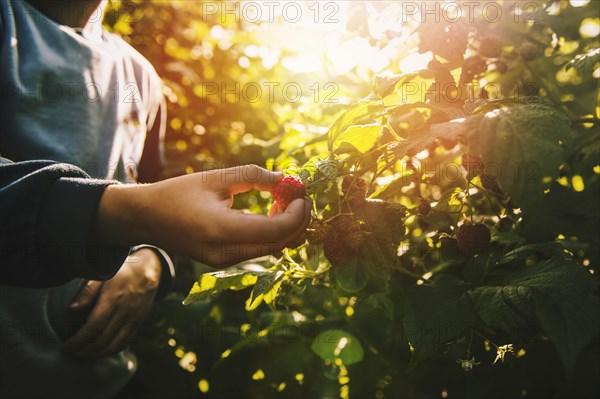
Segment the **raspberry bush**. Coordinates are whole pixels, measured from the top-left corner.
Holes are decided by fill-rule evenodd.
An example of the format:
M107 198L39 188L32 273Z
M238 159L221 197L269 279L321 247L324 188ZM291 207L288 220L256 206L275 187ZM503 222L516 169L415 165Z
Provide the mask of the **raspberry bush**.
M152 25L145 17L127 33L152 60L171 59L171 64L155 63L165 80L170 99L169 174L189 173L213 167L252 162L286 172L290 184L265 195L247 194L236 199L236 206L264 214L274 198L281 203L306 195L313 200L312 222L301 238L273 257L255 260L218 272L197 263L181 270L178 290L145 333L160 349L137 348L154 371L171 359L170 377L186 397L441 397L593 397L597 389L599 316L598 280L600 207L597 200L600 187L599 119L597 17L593 2L537 1L526 3L496 1L503 18L493 24L478 11L473 19L429 19L387 23L399 9L397 2L349 2L343 36L380 54L393 54L377 74L357 64L344 74L327 76L339 83L338 103L319 104L312 95L297 103L206 101L198 95L200 82L217 77L230 84L232 76L259 81L265 75L281 80L285 71L251 59L251 67L239 68L261 46L280 46L269 30L267 43L256 43L245 26L210 18L201 25L186 16L200 10L189 1L170 6L145 2L145 15L172 14L189 29L170 33L178 42L170 41L161 52L142 40L142 28ZM203 58L196 78L189 70L195 56L180 49L186 44L194 46L190 31L208 32L216 26L232 34L232 49L222 50L223 39L202 39L202 51L210 47L214 58ZM140 377L150 396L164 393L147 370ZM430 57L408 72L403 62L418 53ZM283 45L281 57L292 51ZM311 75L298 73L298 82Z

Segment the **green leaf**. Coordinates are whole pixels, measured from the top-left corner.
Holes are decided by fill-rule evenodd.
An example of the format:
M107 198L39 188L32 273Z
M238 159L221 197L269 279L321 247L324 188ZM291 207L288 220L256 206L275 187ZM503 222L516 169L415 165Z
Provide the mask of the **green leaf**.
M379 239L373 235L368 235L365 240L361 248L357 251L356 255L352 257L344 264L332 268L332 277L339 295L348 296L363 296L383 291L387 289L389 280L393 269L393 263L396 252L397 244L394 246L393 242L389 236Z
M424 53L430 50L435 55L439 55L449 62L449 67L452 69L461 65L464 59L464 54L467 48L468 40L469 28L466 22L462 20L452 22L436 20L432 19L431 21L426 21L420 24L418 28L420 39L419 52Z
M317 156L313 156L303 165L302 166L302 170L308 171L311 175L315 176L314 175L317 171L317 164L323 160Z
M183 304L187 305L193 302L206 299L224 290L230 289L233 290L240 290L257 283L257 278L256 273L249 272L241 270L228 270L202 274L198 282L195 282L187 297L183 300Z
M549 192L537 206L529 209L522 222L518 225L517 232L532 241L545 241L555 239L558 234L566 236L576 236L582 239L588 237L592 238L597 237L598 228L597 227L600 222L600 205L597 194L600 190L600 180L596 178L586 182L586 189L581 192L576 192L570 187L564 187L555 181L549 188Z
M497 330L503 331L518 336L518 330L526 325L535 319L535 313L532 289L521 285L515 285L513 286L487 286L479 287L469 291L468 295L472 302L475 310L484 322L489 326Z
M378 293L369 296L366 300L367 303L374 308L381 309L386 317L390 321L394 321L395 305L393 301L390 298L388 293Z
M590 74L594 69L595 65L600 61L600 48L594 48L584 54L579 54L564 67L567 71L574 67L581 75Z
M421 362L435 354L445 343L458 336L468 328L473 327L477 317L468 298L464 295L468 288L462 281L449 276L439 275L425 284L411 287L408 291L408 304L404 312L403 323L404 331L412 347L414 348L409 366L412 369Z
M455 187L446 190L433 208L438 211L451 212L458 212L461 208L463 204L464 196L463 190L459 187Z
M518 329L525 325L528 321L537 320L545 333L555 345L563 361L568 375L572 373L577 357L584 346L600 332L600 323L598 311L600 304L595 280L586 269L570 260L554 258L531 266L526 266L516 272L508 271L496 278L494 286L476 288L468 292L474 308L481 319L491 327L509 333L518 333Z
M465 136L474 129L476 129L479 122L482 117L479 115L474 115L467 118L463 118L442 123L434 124L427 131L411 136L406 140L394 143L390 148L399 156L402 157L408 154L413 155L425 150L439 138L450 140L457 140L460 135Z
M348 128L353 125L357 125L359 121L367 120L367 123L372 123L373 121L372 115L383 109L383 106L374 102L360 102L342 114L334 123L328 132L328 147L330 151L333 151L333 146L339 135L343 133Z
M399 173L388 183L379 187L374 193L370 195L370 198L375 198L384 200L393 198L398 194L402 193L402 189L410 184L415 180L415 172L411 170L407 170Z
M246 302L245 307L247 311L255 310L263 301L269 305L273 303L282 284L285 273L280 270L276 271L270 271L260 274L250 295Z
M344 365L349 365L357 363L363 360L364 352L362 345L358 339L353 335L341 329L330 329L323 332L316 337L311 345L311 349L322 359L331 361L333 363L336 359L340 359Z
M503 255L501 259L496 262L498 266L510 263L517 263L515 264L523 263L528 257L541 255L547 259L556 256L564 255L564 247L556 242L545 242L547 243L531 244L521 246Z
M480 285L493 267L499 255L495 250L496 244L491 244L486 252L475 257L469 258L463 267L463 279L470 284Z
M369 274L366 267L362 267L357 256L354 256L345 263L332 269L333 274L333 278L337 287L341 294L349 296L356 295L366 287L369 281Z
M351 153L357 151L363 154L372 148L376 143L381 134L382 126L378 124L372 124L368 125L359 125L351 126L339 135L338 135L333 144L334 153ZM351 144L350 148L343 144Z
M321 161L316 163L316 167L320 174L324 176L329 180L335 180L339 173L341 168L339 162L333 159L329 159Z
M501 187L523 211L537 207L543 199L547 180L552 181L557 174L564 157L563 150L559 142L568 142L571 133L569 120L552 104L540 98L530 97L518 102L502 105L496 110L487 112L479 124L479 128L471 132L470 151L481 155L486 165L486 173L491 176L495 176Z
M408 82L418 75L416 74L404 74L402 75L379 75L375 77L374 90L379 98L384 98L393 93L397 84L401 81L404 83Z

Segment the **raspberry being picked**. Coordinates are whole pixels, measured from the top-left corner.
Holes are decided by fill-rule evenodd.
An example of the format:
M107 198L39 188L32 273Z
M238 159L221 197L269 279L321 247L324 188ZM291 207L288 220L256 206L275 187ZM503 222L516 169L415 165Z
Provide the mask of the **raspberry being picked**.
M297 177L293 176L287 176L282 180L275 185L271 191L271 194L275 201L282 205L285 209L293 200L305 197L306 193L305 187L301 180Z

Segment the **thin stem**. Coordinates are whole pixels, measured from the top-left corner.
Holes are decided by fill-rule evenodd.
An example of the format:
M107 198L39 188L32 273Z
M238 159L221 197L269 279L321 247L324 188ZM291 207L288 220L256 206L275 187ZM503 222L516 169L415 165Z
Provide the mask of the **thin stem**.
M575 119L571 120L571 123L578 124L589 124L587 123L596 124L600 124L600 118L578 118L580 119Z
M509 197L496 192L491 190L488 190L480 186L473 183L471 183L471 184L482 192L492 194L499 198L503 200L507 200Z

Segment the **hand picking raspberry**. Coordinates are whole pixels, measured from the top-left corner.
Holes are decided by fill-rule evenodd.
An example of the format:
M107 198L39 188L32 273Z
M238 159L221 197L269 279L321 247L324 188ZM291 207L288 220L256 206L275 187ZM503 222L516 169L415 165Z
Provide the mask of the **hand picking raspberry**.
M271 193L275 201L280 204L285 209L292 201L296 199L305 197L306 193L305 187L301 180L297 177L293 176L287 176L273 187Z

